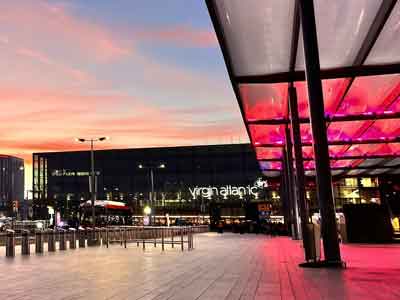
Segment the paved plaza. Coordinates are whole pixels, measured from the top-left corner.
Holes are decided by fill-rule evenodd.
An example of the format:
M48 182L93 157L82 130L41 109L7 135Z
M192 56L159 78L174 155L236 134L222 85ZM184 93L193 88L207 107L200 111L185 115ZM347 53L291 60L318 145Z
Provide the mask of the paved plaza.
M342 250L344 259L348 262L347 270L305 269L300 268L296 265L302 260L302 250L299 242L283 237L272 238L261 235L249 235L205 233L195 236L195 250L181 252L179 248L169 249L162 254L160 247L148 246L144 252L134 244L129 244L127 250L115 244L108 249L104 247L86 248L46 254L40 256L33 254L29 257L23 257L18 254L14 259L4 258L4 246L0 251L0 299L120 299L162 300L169 299L180 299L184 300L197 299L386 299L400 299L400 245L375 246L369 245L343 245Z

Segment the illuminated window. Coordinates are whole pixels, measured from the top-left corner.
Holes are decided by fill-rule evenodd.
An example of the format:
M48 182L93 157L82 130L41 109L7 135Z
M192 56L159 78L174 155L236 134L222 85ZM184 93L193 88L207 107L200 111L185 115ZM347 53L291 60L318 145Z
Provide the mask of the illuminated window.
M345 186L354 187L358 186L357 179L358 178L345 178Z

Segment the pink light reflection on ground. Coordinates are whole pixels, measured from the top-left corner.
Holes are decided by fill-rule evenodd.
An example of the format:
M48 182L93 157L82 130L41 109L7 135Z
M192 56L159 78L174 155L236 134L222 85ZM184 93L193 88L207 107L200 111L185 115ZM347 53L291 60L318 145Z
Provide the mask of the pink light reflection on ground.
M287 295L282 295L281 299L354 299L395 300L399 299L400 291L400 277L398 276L400 269L400 245L352 244L340 244L342 258L347 264L347 269L303 269L296 266L304 260L304 254L301 247L301 241L294 241L287 238L271 239L270 249L274 249L274 251L268 251L269 261L274 262L279 261L280 263L275 268L279 269L281 274L286 274L281 281L282 288L288 290Z

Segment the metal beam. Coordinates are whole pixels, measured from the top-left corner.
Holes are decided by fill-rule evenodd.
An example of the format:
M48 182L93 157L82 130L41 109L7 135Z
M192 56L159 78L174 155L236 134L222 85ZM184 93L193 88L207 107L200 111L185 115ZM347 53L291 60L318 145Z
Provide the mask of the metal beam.
M337 114L333 115L325 115L325 122L334 122L357 121L379 120L390 119L400 119L400 112L396 112L386 111L387 112L379 113L369 112L361 114L357 114L341 115ZM259 120L245 121L249 125L281 125L288 124L290 120L283 118L277 118L275 119L263 120ZM310 122L309 118L299 118L299 122L303 124L307 124Z
M232 62L229 53L226 42L225 37L223 33L221 24L219 20L217 12L213 2L213 0L206 0L206 3L215 32L221 49L227 70L236 98L238 104L241 112L242 118L244 123L246 122L244 109L239 87L235 79ZM248 126L245 126L250 142L252 139Z
M400 63L396 63L392 64L370 65L352 66L320 70L320 78L324 79L347 78L363 76L368 76L383 75L396 74L400 73ZM295 71L293 72L286 72L271 74L243 76L236 76L234 81L240 84L265 84L287 82L306 81L305 71Z
M392 155L366 155L346 156L340 156L342 157L334 156L330 156L330 160L346 160L375 159L393 159L400 158L400 154L394 154ZM263 162L267 162L282 161L282 158L272 158L270 159L260 159L257 161ZM303 157L303 161L311 161L315 159L313 158L307 157Z
M297 55L298 49L299 36L300 28L299 6L297 1L295 1L294 13L293 18L292 31L291 46L290 55L289 72L293 72L295 69Z
M329 140L328 145L332 146L337 145L347 145L352 146L350 145L371 144L383 144L400 143L400 137L395 137L397 138L393 138L371 139L362 139L342 140L330 141ZM282 147L285 145L282 143L257 143L259 144L254 144L254 147L272 147L270 148L278 147ZM303 141L302 146L312 146L314 145L310 142L304 142Z

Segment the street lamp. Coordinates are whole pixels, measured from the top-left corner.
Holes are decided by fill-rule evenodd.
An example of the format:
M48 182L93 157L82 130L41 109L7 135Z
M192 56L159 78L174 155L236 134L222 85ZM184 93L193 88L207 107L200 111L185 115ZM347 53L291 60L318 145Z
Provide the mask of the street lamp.
M88 139L80 138L74 139L78 142L84 143L86 142L90 142L91 148L90 147L91 155L91 167L90 188L91 196L92 216L92 223L93 229L95 226L95 203L96 197L95 180L94 159L94 142L99 142L104 141L110 139L107 137L101 137L97 138Z
M150 174L151 193L151 197L149 197L150 206L153 206L154 209L155 196L154 198L154 169L162 169L166 168L166 165L163 163L150 163L146 165L143 164L139 164L138 167L140 169L148 169ZM154 210L153 208L154 221L155 221L155 217ZM148 204L146 207L148 207L150 208ZM149 216L151 213L151 208L150 211Z

